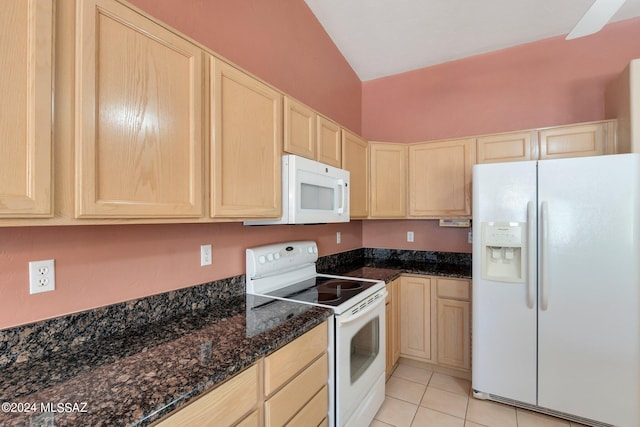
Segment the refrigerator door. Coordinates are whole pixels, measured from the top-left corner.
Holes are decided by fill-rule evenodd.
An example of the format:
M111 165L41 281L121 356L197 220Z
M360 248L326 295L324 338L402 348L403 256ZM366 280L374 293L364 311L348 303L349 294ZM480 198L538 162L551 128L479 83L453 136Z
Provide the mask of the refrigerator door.
M482 255L487 256L487 248L483 245L482 224L490 222L514 222L523 223L524 228L535 233L536 171L536 162L518 162L497 164L475 165L473 171L473 238L472 366L472 388L477 391L532 404L536 404L536 356L535 261L523 264L525 280L513 282L482 279ZM535 238L526 241L525 249L529 248L528 253L535 255ZM532 218L527 223L528 205L530 205Z
M623 427L640 426L640 188L640 154L629 154L584 158L541 161L538 166L540 220L539 263L539 291L538 404L543 407Z

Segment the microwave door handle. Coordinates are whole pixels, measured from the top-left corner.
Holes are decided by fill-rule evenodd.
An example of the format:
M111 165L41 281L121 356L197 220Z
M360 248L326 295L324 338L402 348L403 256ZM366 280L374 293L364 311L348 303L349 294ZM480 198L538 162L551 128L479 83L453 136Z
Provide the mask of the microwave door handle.
M337 212L339 214L343 214L344 212L346 190L345 181L341 179L340 179L336 182L338 182L338 187L340 190L339 200L340 202Z

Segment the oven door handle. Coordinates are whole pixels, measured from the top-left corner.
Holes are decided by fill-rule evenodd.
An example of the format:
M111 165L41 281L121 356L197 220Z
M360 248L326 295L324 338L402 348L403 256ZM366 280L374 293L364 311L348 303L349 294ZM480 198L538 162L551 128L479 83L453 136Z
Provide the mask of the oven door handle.
M339 325L347 324L354 321L376 309L380 305L385 303L385 299L387 295L387 291L383 289L383 293L377 295L381 295L377 301L369 305L365 308L359 311L355 314L344 319L339 319Z

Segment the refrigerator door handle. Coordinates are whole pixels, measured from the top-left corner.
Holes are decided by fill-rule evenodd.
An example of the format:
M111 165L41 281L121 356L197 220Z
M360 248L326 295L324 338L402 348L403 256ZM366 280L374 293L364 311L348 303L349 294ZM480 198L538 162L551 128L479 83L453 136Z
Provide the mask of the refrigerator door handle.
M527 207L527 268L528 277L527 278L526 293L527 307L533 310L535 303L536 271L536 230L535 211L536 207L535 202L529 200Z
M549 263L548 250L548 239L549 235L548 218L548 202L544 201L541 204L541 215L540 220L541 234L540 241L541 261L540 272L541 276L540 281L540 296L541 300L540 307L542 311L546 311L548 307L549 288L548 277L549 277L548 270Z

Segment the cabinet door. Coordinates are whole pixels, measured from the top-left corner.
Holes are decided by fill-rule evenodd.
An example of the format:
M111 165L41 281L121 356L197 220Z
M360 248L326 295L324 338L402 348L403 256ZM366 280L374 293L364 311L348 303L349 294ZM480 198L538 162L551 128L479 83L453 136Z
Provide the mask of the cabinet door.
M469 216L471 212L471 187L472 167L475 161L475 141L470 139L416 144L409 147L409 164L410 216L434 217L451 216Z
M330 120L318 115L317 118L317 161L340 168L341 166L341 129L339 125Z
M53 0L3 0L0 4L0 94L2 100L0 106L0 217L52 217L52 88L54 13Z
M437 342L438 364L445 365L466 370L470 369L470 302L453 300L439 298L437 301Z
M394 366L397 363L400 357L401 347L401 312L400 279L398 278L392 282L392 290L393 294L392 305L392 315L393 319L392 326L393 331L392 352L392 358Z
M615 120L616 125L615 129L616 135L613 153L636 153L640 152L640 59L633 59L627 66L619 76L608 85L605 91L605 117Z
M407 146L403 144L383 143L370 143L370 169L371 173L370 206L370 216L374 218L406 218L407 160Z
M385 362L385 370L387 378L391 375L391 371L394 365L393 358L393 339L394 335L393 326L393 320L392 303L387 301L385 308L385 329L386 335ZM390 293L391 290L389 285L387 285L387 291Z
M386 374L389 376L393 367L399 359L400 355L400 313L399 309L401 297L400 296L400 279L396 279L386 285L388 295L387 297L386 308Z
M342 168L350 171L350 215L352 219L359 219L368 217L369 181L369 147L367 141L352 133L343 129L342 132Z
M493 163L500 162L521 161L537 159L537 132L533 131L520 132L492 135L488 135L477 138L477 154L476 163Z
M76 217L203 217L203 150L202 129L203 53L198 47L127 7L112 0L77 0L77 26L76 77Z
M217 217L244 218L276 218L281 216L281 163L280 156L282 148L282 95L265 84L219 60L211 58L213 72L211 88L214 108L212 112L214 127L211 155L212 170L211 174L213 195L211 205L212 216Z
M613 151L613 141L614 127L611 122L598 122L575 125L556 127L539 131L540 151L540 160L547 159L590 156L606 154Z
M400 293L402 310L400 314L401 318L400 324L401 336L401 355L405 355L425 360L431 360L431 278L423 277L402 276L400 284L401 288Z
M303 104L286 96L284 98L284 151L288 153L299 155L310 159L315 160L317 147L316 140L316 115L315 111Z

